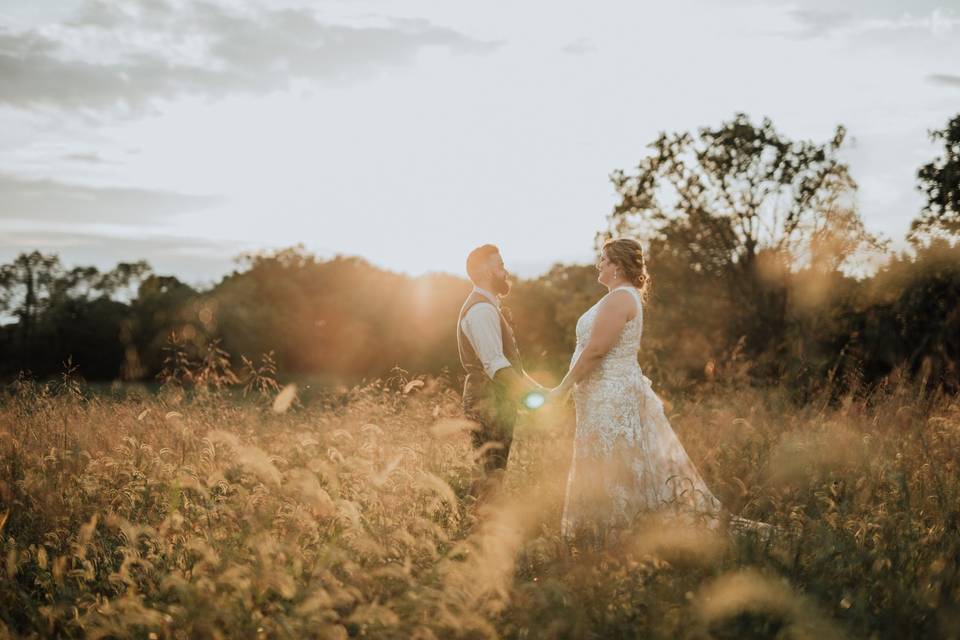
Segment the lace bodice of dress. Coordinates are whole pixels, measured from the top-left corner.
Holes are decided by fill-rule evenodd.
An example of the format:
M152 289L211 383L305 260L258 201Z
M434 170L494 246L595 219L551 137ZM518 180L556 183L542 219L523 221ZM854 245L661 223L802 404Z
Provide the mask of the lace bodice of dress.
M637 359L642 330L642 308L639 294L635 288L624 286L613 290L625 289L633 295L637 303L637 315L623 325L619 338L594 369L574 387L573 394L577 409L577 434L581 449L608 453L619 440L628 444L635 444L642 428L640 412L645 404L645 392L650 383L643 377ZM601 300L579 318L576 329L577 345L571 364L571 368L589 342Z
M633 286L622 286L612 290L607 296L620 289L626 290L633 295L637 303L637 313L635 317L625 323L618 340L605 356L599 365L583 383L595 378L623 372L623 367L630 369L637 368L637 355L639 350L642 332L643 318L643 310L639 293ZM571 368L577 360L590 339L597 314L604 297L581 315L576 325L576 347L571 360Z

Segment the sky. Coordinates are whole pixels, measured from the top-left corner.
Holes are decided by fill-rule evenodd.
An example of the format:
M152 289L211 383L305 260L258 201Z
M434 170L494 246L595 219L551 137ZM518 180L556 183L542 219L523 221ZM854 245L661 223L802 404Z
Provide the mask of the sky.
M487 241L500 245L507 267L521 276L536 276L554 263L593 261L593 240L616 201L609 174L635 166L657 134L717 125L739 112L770 119L789 138L826 142L840 123L849 130L843 156L859 186L859 207L869 229L899 243L922 205L915 171L938 154L928 135L960 111L960 0L848 0L681 0L670 2L466 2L451 0L191 1L0 0L0 261L33 249L58 253L68 266L148 259L155 270L197 284L211 284L233 268L240 252L277 249L300 243L319 256L360 255L378 266L415 275L437 271L461 274L468 250Z

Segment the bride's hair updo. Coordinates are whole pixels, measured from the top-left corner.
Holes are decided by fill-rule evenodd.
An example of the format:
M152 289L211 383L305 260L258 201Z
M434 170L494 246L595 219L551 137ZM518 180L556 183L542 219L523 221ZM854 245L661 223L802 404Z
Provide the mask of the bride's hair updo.
M646 268L642 247L636 240L629 238L608 239L601 249L606 256L642 294L646 292L649 282L649 278Z

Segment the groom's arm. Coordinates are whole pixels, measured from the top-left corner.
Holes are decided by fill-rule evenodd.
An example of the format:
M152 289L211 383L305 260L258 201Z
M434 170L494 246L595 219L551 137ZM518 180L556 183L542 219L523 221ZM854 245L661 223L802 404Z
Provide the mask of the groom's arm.
M538 390L542 390L546 388L546 387L534 379L524 370L522 374L527 383L533 387L531 388Z
M480 303L471 308L463 319L462 325L466 336L478 357L487 375L495 384L503 386L509 395L518 399L525 393L541 387L524 372L513 366L503 353L502 331L498 312L492 304Z
M499 370L513 367L504 354L499 314L494 306L488 303L480 303L473 306L467 313L463 319L462 326L465 335L473 348L474 352L480 360L484 371L492 381Z
M501 385L506 389L509 396L518 402L527 393L544 388L523 372L518 372L517 368L511 366L498 370L494 377L494 382Z

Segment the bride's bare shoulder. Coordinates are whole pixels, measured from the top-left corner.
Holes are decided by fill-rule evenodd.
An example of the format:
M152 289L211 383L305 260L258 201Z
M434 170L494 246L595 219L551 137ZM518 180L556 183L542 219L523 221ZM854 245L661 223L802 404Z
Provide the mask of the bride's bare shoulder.
M631 317L636 313L637 307L636 299L628 289L616 289L607 293L600 301L600 307L610 312L619 313L624 313Z
M627 288L619 288L608 292L601 300L601 303L605 304L624 305L632 304L635 300L633 295Z

